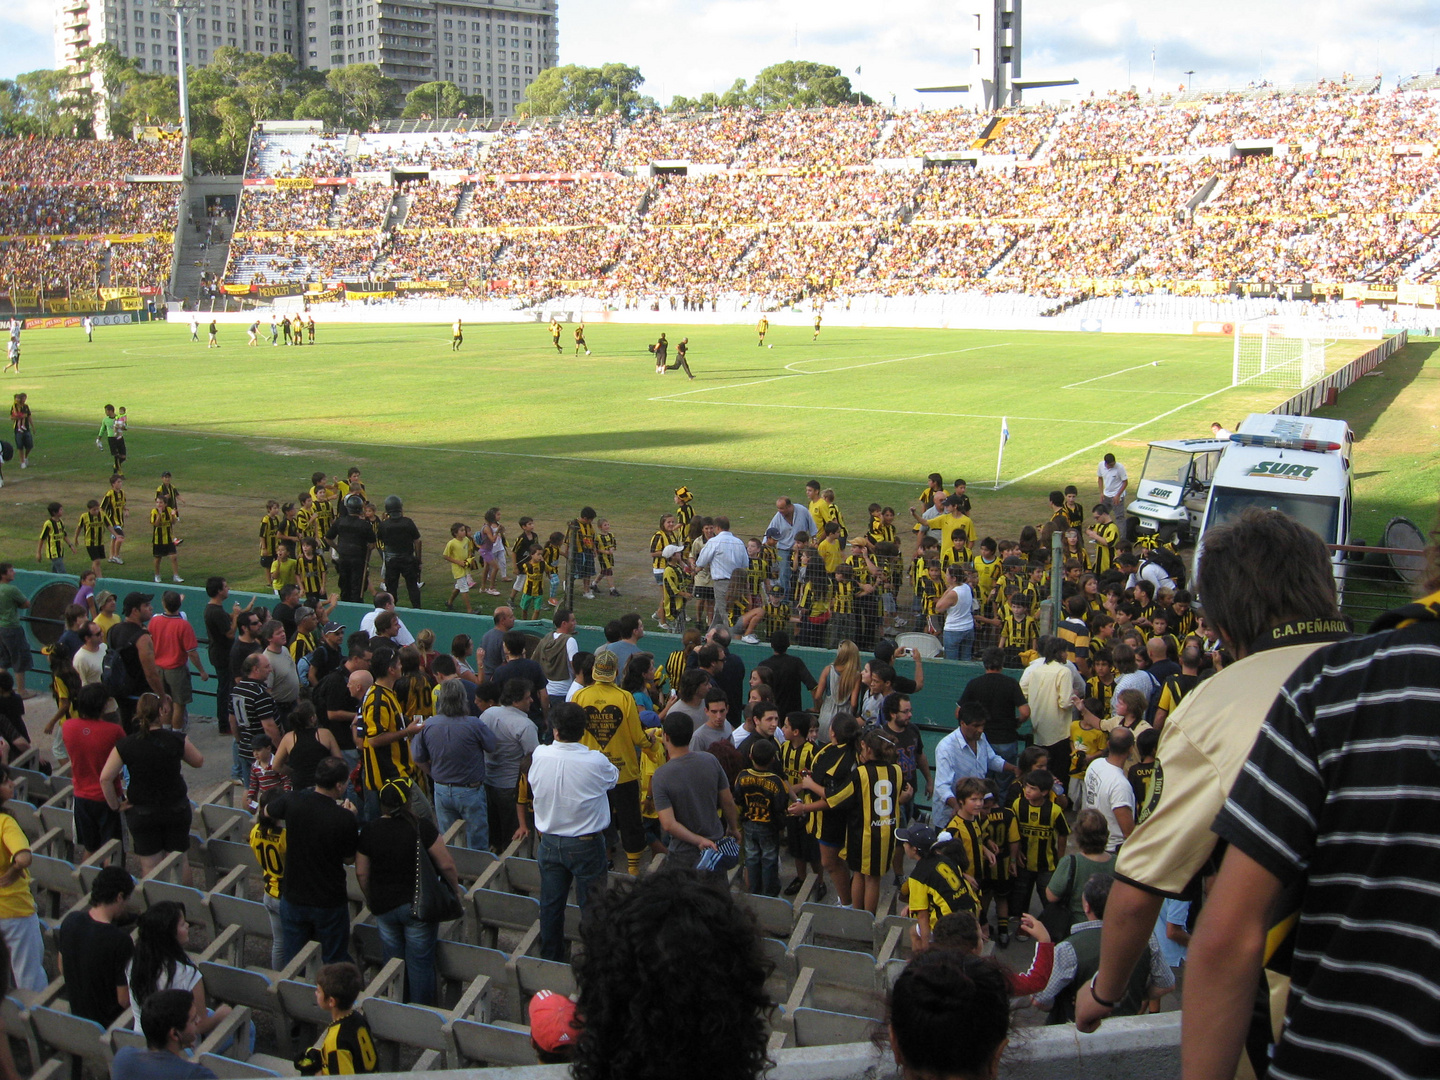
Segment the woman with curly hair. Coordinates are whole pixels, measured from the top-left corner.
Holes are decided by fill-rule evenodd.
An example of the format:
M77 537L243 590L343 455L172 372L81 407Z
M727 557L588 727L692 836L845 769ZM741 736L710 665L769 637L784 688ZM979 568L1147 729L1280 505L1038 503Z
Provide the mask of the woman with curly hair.
M930 949L913 958L897 978L887 1001L889 1039L895 1062L906 1080L994 1080L1009 1040L1011 1021L1011 977L997 961L950 949Z
M703 881L688 871L665 870L609 889L594 915L580 928L584 951L574 968L578 989L577 1011L583 1028L571 1072L577 1080L671 1080L681 1062L686 1080L754 1080L770 1066L766 1053L768 1015L774 1007L764 987L770 971L753 916L737 905L724 886Z

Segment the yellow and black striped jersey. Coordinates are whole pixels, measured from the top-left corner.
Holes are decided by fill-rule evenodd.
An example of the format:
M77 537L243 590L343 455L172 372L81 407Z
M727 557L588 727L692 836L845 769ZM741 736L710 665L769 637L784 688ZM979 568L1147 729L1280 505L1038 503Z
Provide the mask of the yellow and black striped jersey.
M282 829L273 831L256 823L249 832L249 842L262 872L263 887L267 895L278 900L280 896L285 863L286 847L286 832Z
M687 501L677 505L674 515L679 527L671 535L677 539L671 539L671 543L681 543L684 536L688 531L691 522L696 514L692 502Z
M665 569L667 561L661 553L666 546L682 544L682 533L663 530L655 531L650 542L650 552L652 556L652 566L654 570L661 571Z
M972 883L956 864L943 856L932 853L919 861L911 871L908 879L907 904L910 918L926 919L932 930L939 919L947 915L963 912L979 915L980 900Z
M932 616L936 614L936 607L939 597L943 594L944 586L942 582L926 576L918 581L916 588L916 596L920 602L922 614Z
M111 488L101 499L101 515L107 525L114 527L123 526L126 507L126 495L123 490Z
M678 568L667 564L663 572L664 611L667 619L673 620L679 618L683 612L686 600L685 578Z
M926 558L922 556L917 556L912 561L910 569L910 577L912 586L918 594L920 586L920 582L926 578L928 574L926 563Z
M67 539L67 528L63 521L49 518L42 525L39 538L43 558L54 559L62 558L65 551Z
M372 1036L362 1015L357 1012L351 1012L328 1027L318 1049L321 1060L321 1075L353 1075L375 1072L377 1064L377 1057Z
M76 524L76 539L79 544L89 546L103 546L106 529L106 525L101 512L97 511L88 511L81 515Z
M298 581L301 591L307 595L316 594L323 592L327 570L324 558L318 555L312 558L306 557L302 554L298 560Z
M309 536L318 539L320 535L318 528L319 523L317 514L313 508L306 508L302 507L297 512L294 523L295 529L300 537Z
M597 537L594 522L579 518L576 528L576 538L578 550L588 553L597 550Z
M853 581L837 581L832 584L830 602L831 610L837 614L854 614L855 585Z
M177 509L178 501L178 491L171 483L162 483L156 487L155 497L163 499L167 507L173 510Z
M752 565L758 561L764 580L772 580L777 577L778 553L777 549L762 545L759 555L752 561Z
M607 532L598 532L596 536L596 540L598 559L598 564L601 569L613 569L616 544L614 534Z
M764 609L764 623L767 637L773 637L776 632L783 630L788 630L791 613L791 607L789 603L782 600L777 603L767 600Z
M970 550L967 546L955 547L946 546L941 548L940 562L943 570L956 562L966 566L971 560Z
M787 783L798 789L802 779L802 774L811 770L816 754L816 745L807 739L797 744L786 740L780 742L778 761Z
M875 577L871 570L872 565L876 565L871 560L858 554L849 556L844 560L844 564L850 567L856 584L869 584L873 582Z
M880 519L872 518L867 536L875 543L894 543L898 540L894 523L887 525Z
M1011 809L1015 815L1021 838L1021 868L1033 871L1054 871L1063 841L1070 833L1062 809L1049 797L1038 806L1033 806L1022 796L1012 804Z
M158 507L150 511L150 520L152 528L152 545L165 545L173 542L173 531L175 516L175 511L168 507Z
M1091 526L1098 537L1094 557L1094 573L1101 574L1109 571L1114 565L1116 549L1119 537L1119 528L1113 521Z
M413 771L409 740L402 737L382 746L373 746L370 741L379 736L402 730L408 725L400 703L393 690L380 684L375 684L366 695L360 711L360 722L363 732L363 746L362 757L364 784L368 790L378 793L386 781L399 778L411 779Z
M1173 612L1174 621L1173 632L1181 642L1197 630L1198 620L1194 611L1188 609L1184 612Z
M529 552L540 543L534 534L527 534L523 532L516 538L511 547L511 552L517 567L523 570L523 564L527 561Z
M1099 676L1092 676L1086 681L1087 691L1087 696L1097 699L1100 703L1102 711L1099 715L1108 715L1111 709L1111 702L1114 694L1115 684L1113 676L1108 682L1102 682Z
M1079 564L1083 572L1089 572L1091 559L1083 544L1073 550L1066 550L1062 545L1061 557L1063 566L1075 561Z
M297 661L310 655L316 648L318 644L316 631L306 632L297 632L295 637L288 647L292 659ZM413 714L407 710L407 716ZM428 716L429 710L424 710Z
M995 866L986 868L982 880L998 882L1008 881L1013 875L1015 869L1011 856L1012 844L1019 846L1020 834L1015 814L1008 807L996 806L986 812L982 819L985 825L986 839L998 848Z
M956 813L945 828L953 835L954 841L965 853L965 862L962 869L978 880L987 862L984 855L984 846L987 836L984 819L978 817L972 820L968 820ZM960 860L956 859L957 866Z
M1038 632L1036 620L1032 615L1027 614L1016 620L1008 604L1001 614L1001 628L1000 643L1002 648L1011 648L1024 651L1033 647Z
M680 681L687 669L687 656L683 648L676 650L669 654L664 664L663 670L668 684L678 692Z
M530 559L523 563L522 570L525 578L521 595L528 596L539 596L544 594L544 587L549 575L543 562Z
M542 548L542 560L547 574L556 574L558 563L564 554L564 548L559 545L546 544Z
M334 505L328 497L329 489L319 486L310 488L316 522L317 536L324 536L335 519L335 510Z
M273 557L277 554L277 545L284 528L284 523L281 518L266 514L261 520L258 533L263 555Z
M902 768L897 764L883 764L871 761L857 766L849 783L827 799L831 809L851 806L847 850L847 864L862 875L879 876L889 872L895 850L901 796L905 786Z
M1080 529L1083 524L1085 515L1083 508L1077 503L1074 505L1063 505L1061 511L1065 518L1067 527L1073 529Z

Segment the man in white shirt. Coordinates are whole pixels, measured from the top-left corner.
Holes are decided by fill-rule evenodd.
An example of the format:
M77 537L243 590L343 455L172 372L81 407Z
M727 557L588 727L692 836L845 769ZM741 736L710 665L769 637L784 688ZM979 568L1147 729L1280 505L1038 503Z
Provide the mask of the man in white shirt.
M608 871L604 831L610 823L608 793L618 781L618 769L603 753L580 745L586 731L586 712L571 702L555 706L549 715L555 742L535 748L528 774L537 831L541 834L537 859L541 876L540 906L541 958L563 962L565 905L573 879L583 918L604 887Z
M86 622L81 629L82 644L73 657L73 665L80 678L82 687L101 681L104 659L108 649L99 626L93 622Z
M362 618L359 629L375 637L375 621L378 615L385 610L395 614L395 601L393 595L387 592L382 591L375 594L375 609ZM414 643L415 639L396 613L396 620L398 631L393 640L397 647L403 647Z
M774 532L779 556L779 583L788 596L791 574L791 554L794 547L796 533L804 531L813 543L817 538L814 519L803 505L795 504L789 497L779 497L776 501L776 512L769 524L766 534L767 538Z
M735 573L749 569L749 556L745 543L731 533L729 517L719 516L714 519L715 535L704 544L697 560L697 567L708 569L711 575L714 594L714 603L710 626L729 626L728 613L728 596L731 579Z
M1107 453L1097 468L1097 484L1102 502L1111 507L1112 516L1118 521L1123 510L1124 499L1128 486L1128 474L1124 466L1118 463L1113 453Z
M1118 727L1110 732L1106 757L1097 759L1087 768L1084 781L1084 807L1096 809L1105 817L1109 831L1107 851L1114 853L1132 831L1135 823L1135 797L1133 788L1123 768L1134 745L1134 734L1126 728Z

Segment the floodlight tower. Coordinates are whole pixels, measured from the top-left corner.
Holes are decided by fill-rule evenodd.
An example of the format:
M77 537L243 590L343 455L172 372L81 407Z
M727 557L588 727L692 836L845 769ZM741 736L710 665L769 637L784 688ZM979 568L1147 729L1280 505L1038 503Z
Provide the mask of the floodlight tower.
M973 10L964 17L969 38L970 70L968 83L943 86L917 88L922 93L969 93L976 107L986 112L1020 103L1024 89L1078 84L1075 78L1056 80L1022 80L1022 0L981 0L980 11Z

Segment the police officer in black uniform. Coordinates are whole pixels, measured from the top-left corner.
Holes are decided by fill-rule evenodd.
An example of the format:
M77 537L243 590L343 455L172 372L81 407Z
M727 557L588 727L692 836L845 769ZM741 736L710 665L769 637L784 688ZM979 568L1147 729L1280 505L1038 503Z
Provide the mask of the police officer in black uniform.
M413 520L403 515L403 504L398 496L391 495L385 499L386 518L376 526L375 531L384 551L384 575L386 592L396 595L400 578L404 577L411 608L421 608L420 578L421 566L421 535Z
M350 494L343 501L343 513L335 519L327 533L326 539L336 551L339 585L342 601L356 603L361 602L366 565L370 549L376 542L375 530L363 516L364 500L359 494Z

